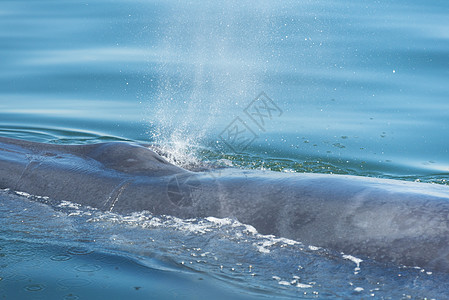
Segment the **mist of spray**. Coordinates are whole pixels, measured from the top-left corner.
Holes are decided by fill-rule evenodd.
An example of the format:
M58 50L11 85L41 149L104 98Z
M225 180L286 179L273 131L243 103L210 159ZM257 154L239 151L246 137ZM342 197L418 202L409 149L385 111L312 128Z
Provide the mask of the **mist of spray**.
M223 2L203 2L199 1L194 3L174 2L170 8L170 16L164 25L160 48L160 62L158 71L158 90L155 98L150 101L149 115L152 122L152 139L169 153L188 163L195 159L192 150L207 145L213 144L218 138L217 133L241 111L247 102L256 96L263 88L264 77L273 54L270 48L270 42L273 34L270 21L271 11L269 1L260 3L235 1Z

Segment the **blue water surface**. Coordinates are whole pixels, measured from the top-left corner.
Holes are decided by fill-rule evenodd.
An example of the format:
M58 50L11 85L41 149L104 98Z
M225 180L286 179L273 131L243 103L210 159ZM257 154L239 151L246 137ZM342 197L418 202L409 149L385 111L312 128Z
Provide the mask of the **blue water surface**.
M335 173L449 184L449 3L445 1L367 1L174 1L115 0L75 1L1 1L0 5L0 135L42 142L66 144L79 144L121 140L155 144L170 159L183 166L205 161L241 168L268 169L273 171ZM359 273L356 264L337 253L319 252L294 244L248 233L243 226L217 225L207 220L156 220L154 215L113 216L78 208L74 212L59 204L45 205L30 196L3 190L0 194L0 296L7 299L83 299L121 297L204 299L223 294L223 298L368 298L448 298L446 276L419 269L403 269L364 261ZM236 126L246 130L247 143L240 145L229 137L229 131ZM272 110L262 110L264 118L250 113L261 98L268 100ZM72 254L70 249L85 249L86 255Z

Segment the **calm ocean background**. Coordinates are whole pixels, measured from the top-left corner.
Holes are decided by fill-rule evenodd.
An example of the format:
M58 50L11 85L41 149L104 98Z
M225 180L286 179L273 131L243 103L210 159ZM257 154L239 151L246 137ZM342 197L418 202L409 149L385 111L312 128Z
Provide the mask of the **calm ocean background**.
M275 171L335 173L449 184L449 3L445 1L365 1L143 1L138 0L52 1L12 1L0 0L0 135L42 142L76 144L121 140L157 144L167 156L184 166L200 161L217 162L241 168L267 169ZM30 297L57 295L57 299L82 299L105 291L92 275L99 268L117 282L125 282L123 273L112 275L102 263L109 266L117 259L130 270L132 281L148 273L155 278L168 261L176 261L163 284L192 286L183 276L215 278L198 288L205 294L189 296L203 298L221 288L221 292L258 297L319 297L366 297L372 293L397 299L403 296L444 298L448 289L448 280L437 276L415 281L416 273L410 273L397 282L397 272L373 266L369 277L352 279L354 263L343 260L332 263L325 261L326 254L314 259L312 265L319 271L306 274L307 282L318 282L314 293L285 285L276 277L292 277L299 266L274 242L270 258L258 256L251 243L242 246L216 237L228 229L214 229L216 235L206 238L194 231L184 236L170 226L144 227L141 219L106 221L99 216L94 223L83 214L74 221L64 208L56 209L60 218L51 235L38 225L55 214L26 200L19 206L42 213L24 217L24 211L17 208L17 196L0 194L4 200L1 207L0 249L10 258L0 269L0 295L7 298ZM90 284L74 282L69 286L54 284L48 275L30 274L27 256L14 255L29 247L34 263L56 254L74 247L94 247L96 251L107 251L112 258L102 258L76 274L90 274ZM193 275L177 275L181 270L179 257L187 258L175 251L181 243L191 250L198 243L216 250L222 246L210 246L209 239L228 249L207 260L206 266L190 266ZM258 137L243 151L235 151L223 142L223 133L238 116ZM283 111L267 119L263 130L243 112L262 91ZM264 270L261 277L219 273L234 263L247 270L250 262ZM188 287L162 295L158 298L185 297ZM146 244L148 233L162 245L155 248ZM144 283L140 282L129 291L145 293ZM353 283L358 281L365 291L355 293ZM242 262L230 255L235 252L242 253ZM52 266L62 274L70 268ZM116 285L118 291L126 291L126 287ZM69 224L70 234L61 229ZM383 284L377 291L376 280ZM27 228L32 237L21 231ZM163 235L174 235L171 241Z

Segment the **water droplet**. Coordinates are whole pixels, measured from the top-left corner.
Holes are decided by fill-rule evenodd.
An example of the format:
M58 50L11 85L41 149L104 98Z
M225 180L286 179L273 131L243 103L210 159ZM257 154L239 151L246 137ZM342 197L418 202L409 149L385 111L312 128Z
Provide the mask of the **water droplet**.
M81 272L93 272L98 271L102 268L100 266L91 264L85 264L74 267L76 268L74 269Z
M28 285L23 288L27 291L34 292L40 291L44 289L44 286L40 284L31 284L33 285Z
M70 255L66 254L59 254L57 255L53 255L50 259L54 261L66 261L71 259L72 257Z

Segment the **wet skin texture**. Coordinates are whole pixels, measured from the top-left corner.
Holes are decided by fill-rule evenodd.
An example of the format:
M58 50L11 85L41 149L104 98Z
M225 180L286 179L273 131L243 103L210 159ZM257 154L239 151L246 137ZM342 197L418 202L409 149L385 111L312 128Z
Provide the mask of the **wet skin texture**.
M140 145L120 142L85 145L58 145L44 144L6 138L0 138L0 188L7 188L57 200L66 200L108 211L123 213L146 210L154 214L163 214L185 218L213 216L234 218L243 223L253 225L261 234L271 234L349 254L413 267L417 266L437 271L449 272L449 187L440 185L340 175L306 174L292 174L258 171L247 171L231 169L207 172L191 172L171 164L154 152Z

